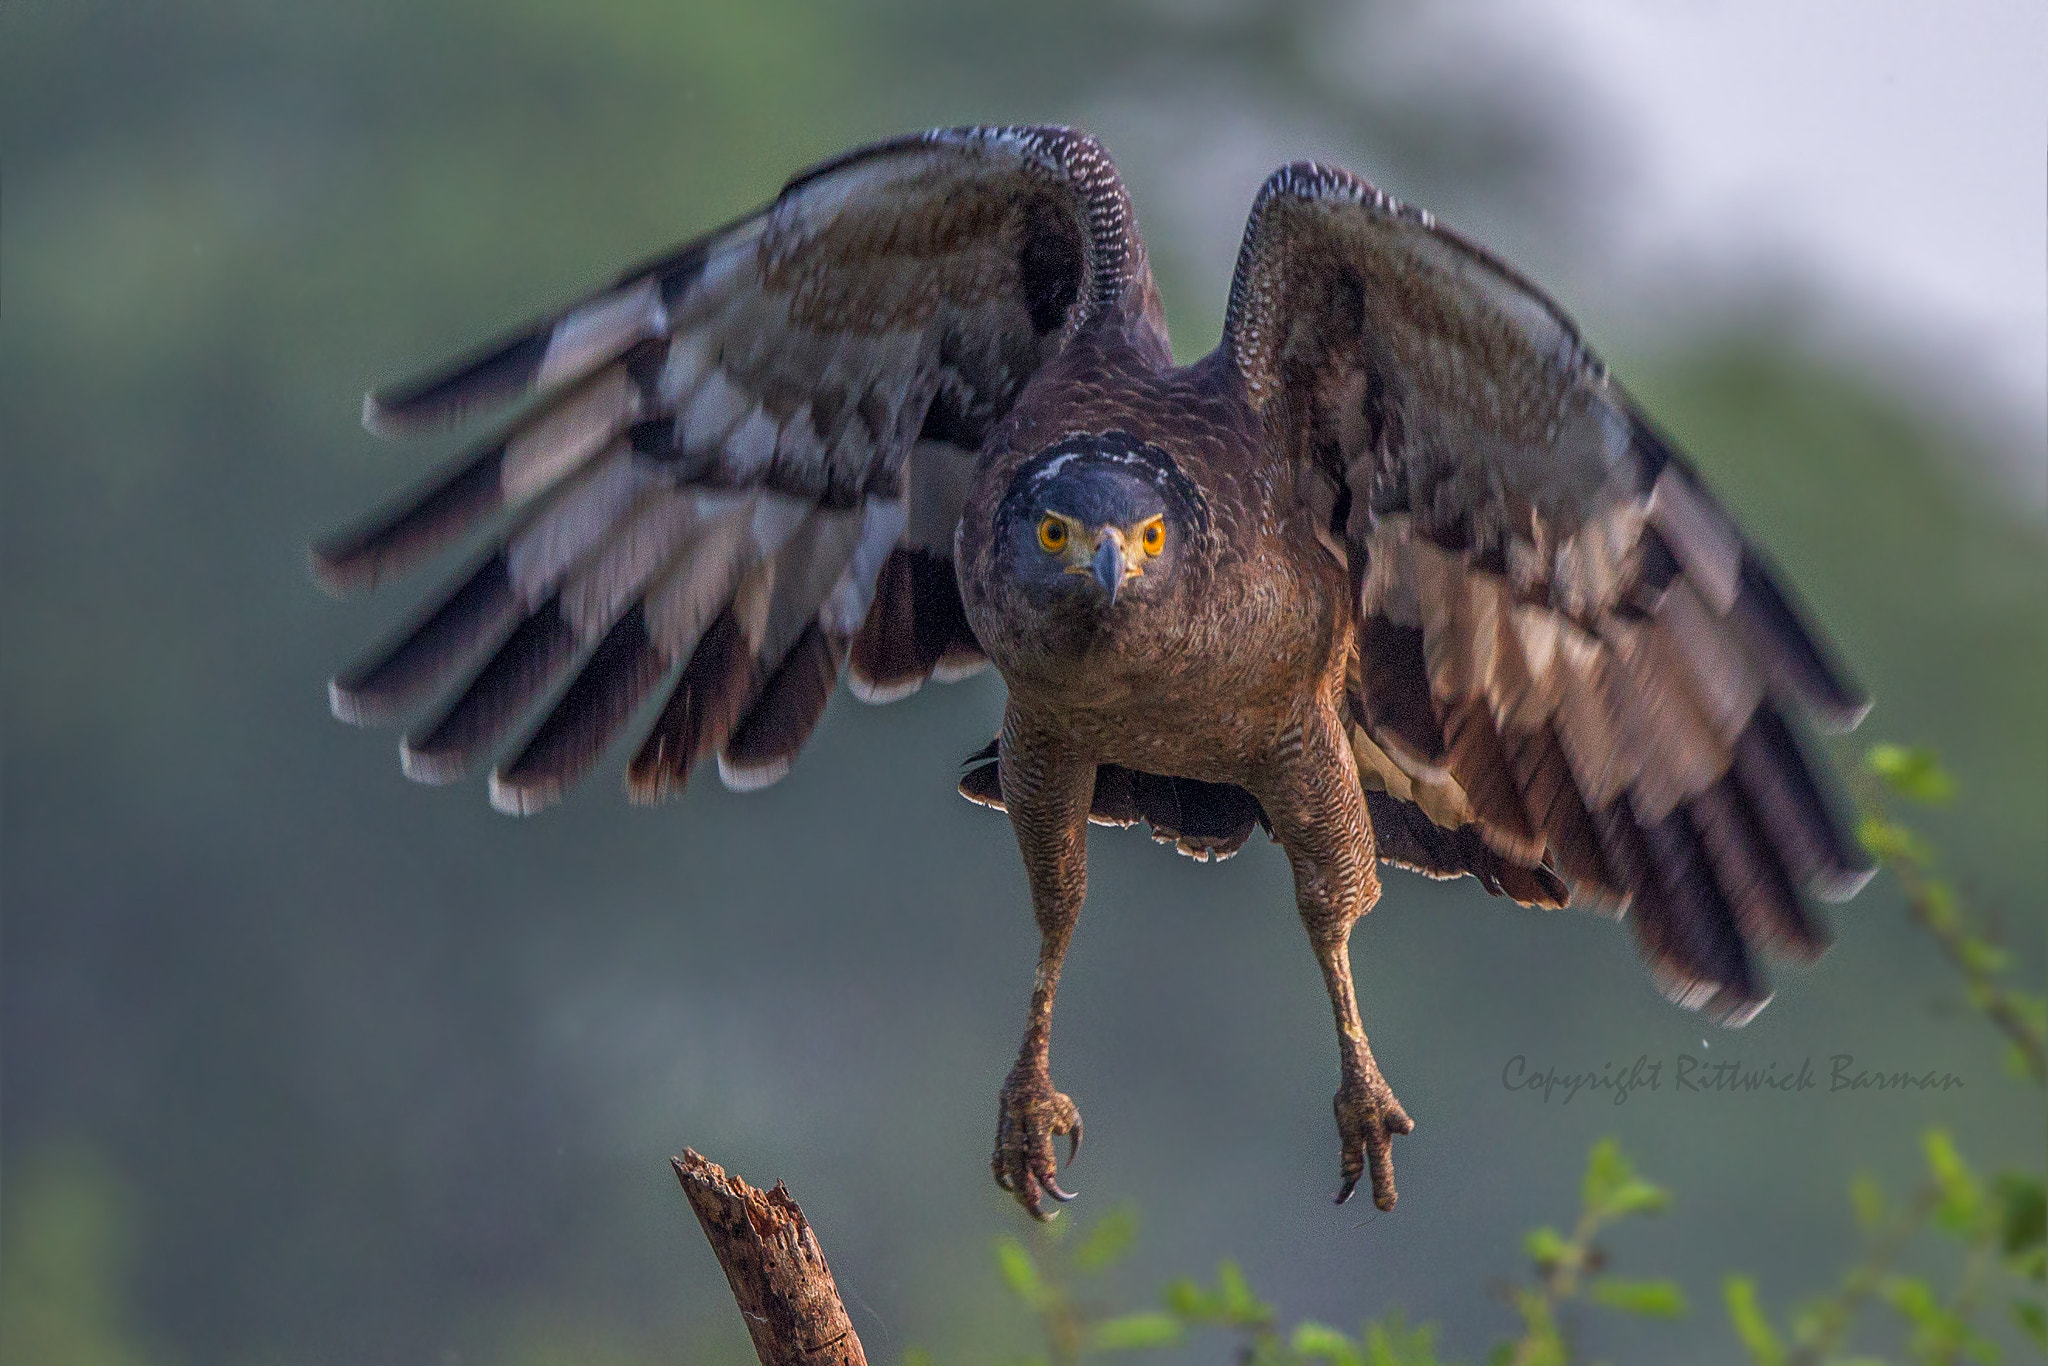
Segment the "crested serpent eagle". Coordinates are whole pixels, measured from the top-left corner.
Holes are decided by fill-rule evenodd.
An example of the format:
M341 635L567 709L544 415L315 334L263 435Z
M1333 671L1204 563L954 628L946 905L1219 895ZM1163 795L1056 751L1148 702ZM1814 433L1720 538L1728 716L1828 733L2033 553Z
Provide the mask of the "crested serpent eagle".
M769 206L621 274L612 285L425 378L371 394L363 420L377 434L413 433L516 398L532 400L493 436L383 513L314 548L316 575L337 591L371 585L460 537L480 539L479 557L413 624L330 686L335 714L357 724L417 718L400 747L407 775L444 783L495 757L489 796L504 811L532 813L561 797L647 705L626 781L639 801L678 791L706 758L738 790L783 777L845 671L856 697L881 703L994 664L1008 689L1000 738L970 761L961 791L1011 818L1042 939L1023 1045L1001 1089L993 1174L1035 1216L1060 1199L1053 1138L1081 1143L1081 1115L1049 1076L1050 1021L1063 958L1085 896L1085 825L1139 823L1195 858L1228 856L1260 826L1283 846L1338 1030L1341 1201L1366 1177L1381 1209L1396 1201L1389 1140L1413 1128L1370 1052L1350 976L1348 932L1377 899L1382 860L1537 906L1584 902L1627 917L1658 984L1678 1003L1739 1024L1768 999L1760 957L1811 958L1828 942L1810 899L1848 896L1869 873L1799 739L1798 718L1851 727L1868 703L1772 568L1541 291L1493 255L1344 170L1303 161L1273 173L1251 207L1217 349L1177 368L1127 192L1098 142L1063 127L940 129L857 150L795 177Z

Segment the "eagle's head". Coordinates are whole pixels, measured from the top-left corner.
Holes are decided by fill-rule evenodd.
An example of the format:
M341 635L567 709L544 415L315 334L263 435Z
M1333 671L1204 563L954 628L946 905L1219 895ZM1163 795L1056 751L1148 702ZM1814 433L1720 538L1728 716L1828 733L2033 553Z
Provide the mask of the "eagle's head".
M1177 576L1207 525L1207 510L1200 494L1167 453L1121 431L1066 436L1025 464L1017 473L998 508L995 531L1000 572L1024 600L1060 624L1099 628L1116 616L1129 616L1174 593Z

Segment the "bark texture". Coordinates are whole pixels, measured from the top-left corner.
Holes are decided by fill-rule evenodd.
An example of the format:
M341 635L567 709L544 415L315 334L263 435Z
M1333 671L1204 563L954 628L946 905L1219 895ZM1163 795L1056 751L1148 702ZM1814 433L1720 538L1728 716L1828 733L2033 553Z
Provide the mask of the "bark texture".
M728 1281L763 1366L866 1366L866 1359L819 1244L798 1205L780 1182L768 1191L759 1190L688 1148L671 1163Z

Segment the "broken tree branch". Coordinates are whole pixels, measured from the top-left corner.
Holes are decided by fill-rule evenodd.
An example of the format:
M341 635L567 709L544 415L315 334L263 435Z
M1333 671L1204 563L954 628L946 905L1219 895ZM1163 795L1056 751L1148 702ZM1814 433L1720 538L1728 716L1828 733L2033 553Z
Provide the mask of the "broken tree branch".
M866 1366L866 1359L816 1237L794 1199L780 1182L764 1193L688 1148L671 1163L709 1242L724 1270L762 1366Z

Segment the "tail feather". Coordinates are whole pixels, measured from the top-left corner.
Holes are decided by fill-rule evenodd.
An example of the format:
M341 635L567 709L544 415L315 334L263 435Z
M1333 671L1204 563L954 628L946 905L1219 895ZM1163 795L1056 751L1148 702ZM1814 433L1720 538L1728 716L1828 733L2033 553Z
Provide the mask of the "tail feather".
M1089 814L1090 823L1126 829L1144 818L1144 811L1139 804L1136 788L1138 775L1131 770L1114 765L1098 765Z
M1237 785L1209 783L1186 778L1156 775L1131 770L1131 793L1137 810L1151 827L1154 840L1175 845L1176 851L1200 861L1229 858L1237 853L1266 819L1258 801L1247 791Z

